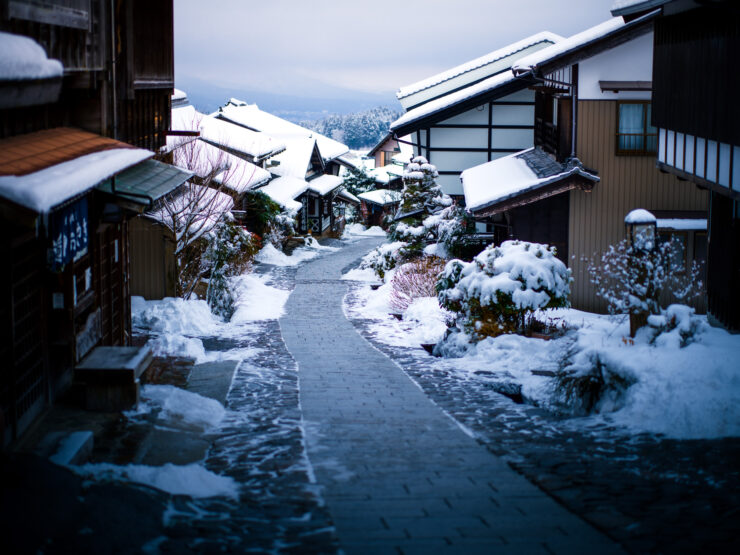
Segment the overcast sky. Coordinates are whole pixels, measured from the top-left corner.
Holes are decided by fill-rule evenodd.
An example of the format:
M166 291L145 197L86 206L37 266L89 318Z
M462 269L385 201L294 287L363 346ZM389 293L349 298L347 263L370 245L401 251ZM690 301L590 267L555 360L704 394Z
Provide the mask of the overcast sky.
M175 0L175 43L176 81L191 78L206 79L220 86L295 95L328 96L346 90L380 93L394 92L399 88L543 30L567 36L610 18L611 0L397 0L383 2L338 0Z

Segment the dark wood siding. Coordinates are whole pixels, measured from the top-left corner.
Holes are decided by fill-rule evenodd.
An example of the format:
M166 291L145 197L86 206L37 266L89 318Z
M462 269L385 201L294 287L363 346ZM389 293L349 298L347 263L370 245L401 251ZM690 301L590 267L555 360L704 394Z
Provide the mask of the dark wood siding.
M708 210L708 194L693 184L659 172L655 166L655 158L648 156L615 156L616 129L616 101L583 100L578 102L577 155L585 166L597 170L601 179L590 193L575 190L570 192L570 201L568 250L574 279L571 300L575 308L603 313L607 306L596 295L587 270L588 262L582 258L600 257L609 245L619 242L625 235L623 219L630 210L637 208L652 210Z
M708 300L710 313L726 326L740 330L740 221L737 217L737 206L738 202L716 193L712 193L711 204L711 220L708 253Z
M3 239L0 249L5 268L0 274L0 332L2 336L0 343L0 356L2 360L0 367L0 446L6 445L20 435L47 401L48 383L46 369L46 353L44 339L43 281L42 276L44 259L38 242L33 231L21 231L2 225Z
M653 75L653 122L655 126L737 145L740 145L740 102L736 99L740 86L740 72L736 69L740 55L740 10L734 2L728 2L723 6L712 6L658 19L655 24Z
M544 243L557 248L557 257L567 264L568 258L568 227L569 198L567 193L548 198L510 211L509 215L513 238L539 243Z
M141 296L149 300L176 296L175 242L171 232L162 224L142 217L132 219L129 225L131 282L131 294Z

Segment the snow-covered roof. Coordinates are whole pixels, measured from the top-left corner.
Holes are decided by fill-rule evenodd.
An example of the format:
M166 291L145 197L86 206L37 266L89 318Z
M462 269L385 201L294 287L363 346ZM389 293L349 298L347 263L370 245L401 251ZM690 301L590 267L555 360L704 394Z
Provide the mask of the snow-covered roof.
M174 101L183 100L187 99L187 94L183 91L179 89L175 88L173 93L170 98Z
M431 115L453 107L479 95L490 93L498 88L513 82L517 79L511 71L506 71L475 84L422 105L407 112L391 124L390 128L394 131L402 128ZM527 86L522 83L522 87Z
M48 58L44 49L35 41L27 37L0 31L0 81L11 80L34 80L55 78L63 76L63 66L60 61Z
M283 137L283 141L286 146L285 150L274 157L273 160L280 163L270 168L272 173L278 176L285 177L292 177L300 179L305 179L307 173L311 162L311 159L317 144L315 139L302 136L295 135L291 137Z
M217 224L224 214L233 208L233 199L228 195L211 188L188 183L176 196L165 203L160 203L155 210L145 213L145 216L160 222L177 233L178 241L184 232L188 232L188 242L191 242L212 229ZM173 221L176 217L177 222Z
M366 172L378 182L381 183L386 184L395 179L403 177L404 170L402 166L394 164L389 164L381 167L371 169Z
M626 215L624 220L625 224L635 224L656 223L657 219L652 213L647 210L639 208L641 209L635 209L631 211Z
M356 204L360 204L360 199L345 189L343 189L338 192L337 197L339 197L354 203Z
M563 38L551 32L541 32L496 50L485 55L437 74L407 86L401 87L397 93L397 97L401 99L420 91L437 85L499 61L503 61L532 46L540 44L546 45L558 42ZM498 67L496 72L509 68L511 63ZM460 83L459 86L463 86L468 83Z
M376 190L365 192L358 195L360 199L378 205L383 206L400 202L401 198L401 192L385 189L376 189Z
M183 145L173 151L173 161L175 165L193 172L199 177L206 177L216 170L221 170L214 176L214 181L237 193L241 193L267 182L270 178L270 173L264 169L214 146L200 139Z
M396 154L392 157L392 161L396 164L404 165L410 162L413 153L409 152L403 152Z
M342 185L343 180L341 177L333 175L324 174L310 181L309 182L309 189L322 196L326 195Z
M673 0L614 0L610 12L615 16L631 15L638 12L660 7L665 4L666 4Z
M538 148L531 148L463 171L461 176L467 209L474 212L506 200L568 178L575 175L579 175L593 182L599 182L598 177L585 171L580 163L560 164Z
M656 14L652 13L627 23L620 17L615 17L595 26L573 35L553 45L521 58L512 67L512 71L518 75L535 69L543 64L557 59L567 54L572 53L589 44L617 33L624 29L634 27L653 17Z
M301 203L294 200L309 189L309 183L305 180L288 176L275 178L265 186L258 190L264 193L281 206L291 211L298 211L302 207Z
M345 145L318 133L261 110L256 104L251 104L232 98L213 115L228 120L256 131L266 133L279 140L289 139L298 136L313 138L317 141L321 154L326 162L349 152L349 148Z
M657 218L657 229L684 230L707 231L707 219L685 218Z
M115 148L85 155L24 175L0 175L0 196L15 203L39 213L47 213L55 206L91 189L103 181L128 168L153 156L152 152L143 149L129 148Z
M267 134L253 131L232 123L200 113L191 105L183 105L171 109L171 129L179 131L199 131L201 138L213 144L227 148L255 159L264 159L280 152L285 149L285 145L281 142ZM193 137L168 136L167 140L168 150L175 148L181 144L190 141Z

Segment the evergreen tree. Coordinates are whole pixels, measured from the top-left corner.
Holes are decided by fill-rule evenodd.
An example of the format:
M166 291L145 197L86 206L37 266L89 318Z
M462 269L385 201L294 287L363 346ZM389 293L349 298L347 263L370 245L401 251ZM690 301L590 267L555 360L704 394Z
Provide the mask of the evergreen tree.
M404 187L402 192L401 207L401 213L408 214L421 210L422 212L415 219L422 220L425 216L433 213L452 204L450 197L441 191L441 187L436 183L436 179L439 175L435 166L431 164L422 156L416 156L406 168L403 177Z
M367 173L364 168L349 168L348 172L344 178L343 183L346 190L356 196L362 193L375 189L375 179Z

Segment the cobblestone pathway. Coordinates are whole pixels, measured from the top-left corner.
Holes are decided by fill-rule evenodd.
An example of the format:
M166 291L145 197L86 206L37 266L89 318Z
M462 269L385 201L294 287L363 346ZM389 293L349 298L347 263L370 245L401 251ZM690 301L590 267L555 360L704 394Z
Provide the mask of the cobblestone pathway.
M348 313L359 333L403 368L428 396L476 434L492 453L498 455L547 493L619 542L629 551L663 553L688 552L737 553L740 545L737 533L740 502L740 439L690 441L662 440L653 436L628 436L604 425L588 427L576 419L564 418L534 406L516 403L493 390L485 375L470 380L444 366L454 365L454 361L439 361L421 349L389 346L376 339L374 328L386 324L364 319L356 293L362 285L354 284L347 298Z
M363 241L299 267L295 287L280 323L285 344L299 367L300 397L307 439L308 453L324 498L335 523L341 546L347 553L485 553L498 552L527 553L619 552L617 545L553 501L497 457L476 442L435 404L387 357L360 337L342 312L342 300L348 285L339 280L342 268L368 250L374 242Z

